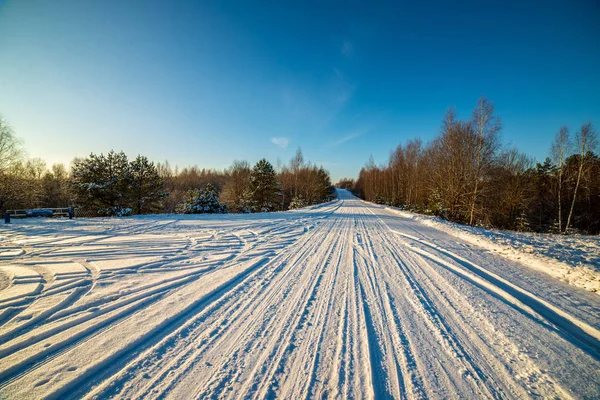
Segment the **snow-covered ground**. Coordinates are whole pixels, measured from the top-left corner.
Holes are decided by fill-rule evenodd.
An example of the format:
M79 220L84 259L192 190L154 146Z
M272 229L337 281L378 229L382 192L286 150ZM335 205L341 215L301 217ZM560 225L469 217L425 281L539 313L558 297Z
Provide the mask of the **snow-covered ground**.
M455 227L449 227L358 200L343 190L336 202L290 212L252 215L152 216L119 219L19 220L0 229L0 398L273 398L427 398L600 398L600 296L552 276L541 268L531 268L518 259L490 250L489 243L458 234ZM565 265L576 266L581 258L594 263L593 247L586 247L574 255L556 250ZM552 255L552 245L570 246L557 240L541 252ZM533 235L529 245L536 247L539 240Z
M565 235L530 233L521 233L509 231L492 230L453 223L434 217L421 215L390 208L399 215L419 222L425 225L434 227L478 246L502 255L510 259L519 261L525 266L539 270L570 284L600 294L600 235Z

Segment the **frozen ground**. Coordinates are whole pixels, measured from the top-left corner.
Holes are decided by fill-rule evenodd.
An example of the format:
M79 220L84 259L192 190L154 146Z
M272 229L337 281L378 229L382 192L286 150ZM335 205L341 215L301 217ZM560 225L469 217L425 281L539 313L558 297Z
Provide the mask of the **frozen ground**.
M540 269L531 268L477 243L394 211L358 200L341 190L339 201L293 212L249 215L192 216L158 216L120 219L24 220L0 230L0 398L291 398L553 398L600 398L600 296L556 278Z
M402 217L412 219L425 225L434 227L478 246L502 255L509 259L516 260L529 267L541 271L570 284L600 294L600 235L563 235L532 233L521 233L509 231L491 230L448 222L435 217L421 215L390 208L394 212Z

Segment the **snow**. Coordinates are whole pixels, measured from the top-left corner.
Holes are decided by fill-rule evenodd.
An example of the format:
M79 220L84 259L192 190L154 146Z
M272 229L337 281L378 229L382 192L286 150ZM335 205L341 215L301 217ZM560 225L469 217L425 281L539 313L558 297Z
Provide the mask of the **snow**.
M0 252L0 259L10 259L16 256L18 256L24 254L24 250L16 248L17 249L1 249Z
M388 208L403 217L408 218L443 231L472 244L497 253L509 259L517 261L528 267L541 271L570 284L600 294L600 235L589 236L585 235L565 235L530 233L524 233L496 230L491 230L452 223L435 217L420 215L395 209Z
M102 273L106 271L110 271L122 269L136 269L140 266L159 260L161 258L153 257L133 257L135 258L121 259L110 259L94 261L91 262L92 266L98 269Z
M497 232L466 228L360 201L341 189L338 201L287 212L241 215L161 215L124 218L22 220L0 227L2 249L20 249L0 262L0 394L6 398L203 398L207 397L260 398L535 398L596 398L600 396L600 299L582 279L566 280L553 268L569 268L576 275L583 267L597 273L597 238L550 236ZM559 264L544 264L547 257Z
M14 305L16 300L18 302L25 297L39 293L42 288L42 276L36 272L20 266L12 266L0 266L0 274L4 275L10 281L10 285L4 290L0 291L0 304L6 307Z
M80 264L75 262L70 262L68 261L63 263L61 262L53 263L48 265L47 268L54 276L54 278L58 280L87 275L88 274L88 270Z

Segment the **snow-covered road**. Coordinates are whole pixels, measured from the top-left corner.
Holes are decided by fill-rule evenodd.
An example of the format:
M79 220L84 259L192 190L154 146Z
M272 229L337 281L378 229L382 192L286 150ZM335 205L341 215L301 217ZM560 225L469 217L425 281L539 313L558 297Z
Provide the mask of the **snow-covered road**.
M121 219L18 221L12 226L0 228L3 258L0 262L0 398L275 398L523 398L527 397L600 398L600 297L437 230L339 191L339 201L293 212L245 215L191 216L156 216Z

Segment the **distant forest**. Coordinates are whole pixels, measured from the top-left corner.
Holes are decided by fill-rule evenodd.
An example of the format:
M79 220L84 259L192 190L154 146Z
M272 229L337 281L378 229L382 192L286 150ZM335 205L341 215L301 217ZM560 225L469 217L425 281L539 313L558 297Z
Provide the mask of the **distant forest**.
M454 109L449 109L443 119L440 134L426 145L418 138L410 140L393 150L386 165L377 166L371 158L361 170L357 181L350 179L342 179L336 186L352 189L359 197L372 202L398 207L420 213L435 215L448 220L466 224L522 231L569 233L576 232L594 234L600 233L600 164L597 132L591 122L584 123L572 136L567 126L561 127L556 133L547 158L542 162L537 162L517 149L502 146L500 138L502 127L500 117L495 114L493 103L482 96L475 106L470 120L458 121Z
M538 162L516 149L503 146L500 139L502 125L491 101L483 97L478 100L469 121L458 120L453 109L449 109L443 119L439 135L426 144L419 137L408 141L391 152L387 165L376 165L372 157L361 170L358 179L342 179L336 186L347 188L365 200L472 225L522 231L600 234L600 163L597 132L591 122L584 123L572 134L566 125L557 130L546 160ZM13 209L74 206L79 216L112 216L153 213L242 213L287 210L328 201L334 196L329 173L321 167L305 161L300 148L288 164L276 168L264 158L254 165L237 160L226 170L201 169L197 167L173 168L167 162L155 164L141 155L130 161L124 153L93 154L73 161L70 168L58 163L48 169L44 160L26 158L16 134L6 121L0 117L0 211Z
M91 154L85 158L75 158L69 170L62 164L55 164L49 170L44 161L38 158L26 159L22 150L21 143L8 123L0 117L0 211L15 209L75 207L77 216L123 216L135 214L162 213L223 213L227 212L244 213L278 211L303 207L331 200L335 196L329 174L326 170L304 160L300 148L288 164L275 169L265 158L253 165L245 161L236 161L226 170L201 169L195 166L181 169L171 167L168 162L154 164L141 154L131 161L123 152L112 151L107 154Z

